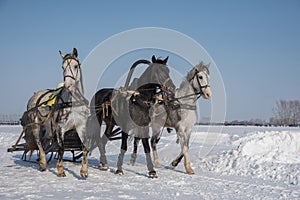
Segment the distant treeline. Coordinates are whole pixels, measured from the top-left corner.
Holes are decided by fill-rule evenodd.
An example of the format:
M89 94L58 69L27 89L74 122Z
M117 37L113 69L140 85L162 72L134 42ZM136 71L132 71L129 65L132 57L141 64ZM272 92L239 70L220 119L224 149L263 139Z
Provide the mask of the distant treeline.
M280 100L276 102L276 106L273 109L272 117L268 121L260 119L242 120L234 120L229 122L227 121L223 123L216 123L210 122L210 118L207 117L203 118L203 121L200 121L199 125L215 125L236 126L282 126L299 127L300 125L300 101L298 100Z
M4 114L0 114L0 125L19 125L20 123L20 115L16 114L9 114L11 115Z
M20 121L10 121L4 122L6 121L0 121L0 125L20 125Z
M285 126L296 127L300 127L300 124L294 125L296 124L284 125L279 124L263 123L254 123L250 121L243 121L233 120L235 121L220 123L218 123L200 122L195 125L205 125L218 126L222 125L223 126Z

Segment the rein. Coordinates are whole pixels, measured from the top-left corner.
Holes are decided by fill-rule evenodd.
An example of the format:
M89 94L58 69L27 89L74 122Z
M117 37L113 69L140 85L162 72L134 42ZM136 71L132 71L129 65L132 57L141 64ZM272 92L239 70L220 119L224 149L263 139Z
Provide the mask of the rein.
M78 88L75 89L77 90L73 93L75 94L71 93L70 92L71 96L76 100L74 101L70 101L64 102L62 98L59 96L61 98L62 102L63 103L56 103L57 109L58 110L60 109L74 107L78 107L83 106L88 104L88 100L80 93ZM79 92L76 92L77 91Z
M198 100L198 98L200 98L203 93L201 92L197 92L193 93L179 97L169 100L170 101L178 101L180 99L189 98L187 97L195 96L196 95Z
M39 110L40 107L42 107L42 105L47 104L51 99L41 102L40 101L43 97L51 92L57 91L57 90L61 89L60 87L59 89L51 90L49 90L42 95L41 96L38 101L38 104L32 108L25 112L27 112L28 113L34 111L34 112L39 113L40 116L45 117L47 118L42 122L39 124L43 124L46 120L52 116L53 112L63 110L64 108L77 107L83 106L88 104L88 100L80 93L75 93L76 96L75 96L71 93L72 96L76 98L76 101L70 101L64 102L64 101L61 97L61 93L62 91L55 96L61 99L62 103L58 103L58 98L55 103L51 106L49 107L51 108L49 113L47 115L43 116Z
M196 110L196 106L195 105L183 104L178 101L181 99L183 99L188 98L194 96L196 96L196 99L193 101L195 102L204 94L202 90L207 88L211 86L209 84L202 86L199 80L199 78L197 78L197 82L199 86L200 90L199 92L196 92L179 97L173 98L175 99L165 100L167 102L175 102L175 101L179 102L179 105L175 106L177 105L172 106L173 109L179 109L179 108L183 109L192 110ZM196 69L196 73L195 73L193 78L189 81L191 82L198 72Z

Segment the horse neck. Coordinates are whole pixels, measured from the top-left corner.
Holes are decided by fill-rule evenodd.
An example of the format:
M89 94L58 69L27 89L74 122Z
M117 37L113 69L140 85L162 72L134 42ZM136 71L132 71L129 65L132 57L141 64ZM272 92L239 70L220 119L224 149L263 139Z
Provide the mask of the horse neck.
M77 79L76 82L76 92L83 96L84 95L84 91L82 78L81 73L81 68L80 70L80 74Z
M84 90L82 81L82 77L80 76L79 76L76 81L76 83L75 90L71 96L71 100L72 102L76 102L81 101L85 99L84 96Z
M77 86L77 92L83 96L84 95L84 91L82 81L81 79L79 83L78 81L76 88Z
M192 86L188 81L184 79L180 85L179 89L176 92L176 97L178 98L183 97L187 95L188 95L192 95L191 96L188 97L180 99L180 102L183 103L183 102L186 103L192 104L191 103L195 104L195 100L197 97L197 95L195 93L195 92ZM196 95L193 95L190 94L195 94Z

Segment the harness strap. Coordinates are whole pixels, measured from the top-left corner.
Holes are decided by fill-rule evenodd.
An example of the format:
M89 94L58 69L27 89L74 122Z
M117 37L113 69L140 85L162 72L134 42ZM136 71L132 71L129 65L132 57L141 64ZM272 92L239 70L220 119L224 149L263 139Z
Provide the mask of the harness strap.
M192 110L196 110L196 105L182 104L181 103L179 108L181 109Z

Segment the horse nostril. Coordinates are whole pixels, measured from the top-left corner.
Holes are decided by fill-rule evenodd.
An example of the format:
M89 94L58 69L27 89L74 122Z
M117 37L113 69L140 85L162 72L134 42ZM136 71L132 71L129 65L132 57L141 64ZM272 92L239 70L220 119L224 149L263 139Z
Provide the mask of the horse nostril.
M73 86L73 84L67 84L66 87L67 89L71 89Z

